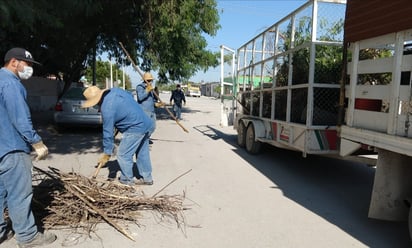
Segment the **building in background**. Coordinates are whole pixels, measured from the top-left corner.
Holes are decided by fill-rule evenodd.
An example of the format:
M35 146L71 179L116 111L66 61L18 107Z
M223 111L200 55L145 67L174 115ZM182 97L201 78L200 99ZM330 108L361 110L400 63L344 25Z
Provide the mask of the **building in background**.
M214 97L219 98L220 94L220 83L218 82L211 82L209 83L203 83L200 88L201 94L201 95L210 97Z
M50 79L41 77L37 77L33 76L27 80L22 80L22 84L23 84L27 91L27 100L29 107L31 111L46 111L53 110L56 103L59 95L62 91L64 86L64 82L57 80Z

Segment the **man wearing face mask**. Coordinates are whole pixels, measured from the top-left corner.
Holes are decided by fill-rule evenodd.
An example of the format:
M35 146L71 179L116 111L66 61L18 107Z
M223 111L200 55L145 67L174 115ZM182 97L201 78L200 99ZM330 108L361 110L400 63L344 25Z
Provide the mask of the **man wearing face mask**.
M46 157L48 153L48 149L43 143L41 138L34 129L31 120L31 116L26 101L27 93L21 81L30 78L33 72L32 63L39 64L26 49L19 48L12 48L6 54L4 58L5 65L0 71L0 154L0 244L12 236L8 226L4 218L4 212L7 207L9 216L18 246L19 247L31 247L42 246L56 241L56 235L51 233L42 233L38 231L31 208L31 203L33 194L32 189L32 162L30 157L31 147L34 149L37 155L36 160L42 159Z

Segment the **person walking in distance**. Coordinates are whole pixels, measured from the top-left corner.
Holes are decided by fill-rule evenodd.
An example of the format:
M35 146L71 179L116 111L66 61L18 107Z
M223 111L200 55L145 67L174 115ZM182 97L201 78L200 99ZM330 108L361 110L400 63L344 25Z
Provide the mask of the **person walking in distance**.
M98 162L103 165L107 163L113 153L114 145L114 135L115 129L122 133L122 138L119 145L117 153L117 160L121 170L120 183L132 186L135 185L153 185L152 172L152 168L149 150L149 133L153 128L154 123L144 112L139 104L133 98L131 94L120 88L114 88L102 90L95 86L91 86L86 89L83 94L87 100L81 106L85 108L99 105L103 121L103 154ZM136 163L140 178L136 180L133 173L133 156L136 155Z
M35 160L44 159L48 154L48 149L44 144L41 138L34 129L31 120L29 108L26 102L27 92L21 81L30 78L33 72L32 64L40 64L34 60L30 52L22 48L12 48L5 54L4 61L4 67L0 69L0 145L0 244L10 237L7 223L4 217L4 212L7 207L13 231L18 247L31 247L42 246L54 242L57 238L55 234L48 232L43 233L38 230L31 208L31 203L33 195L32 186L32 169L33 165L30 156L31 146L37 155Z
M173 109L176 119L180 120L182 119L181 117L182 101L186 106L186 101L185 96L181 88L180 84L177 84L175 90L173 90L170 99L170 104L171 106L173 101Z

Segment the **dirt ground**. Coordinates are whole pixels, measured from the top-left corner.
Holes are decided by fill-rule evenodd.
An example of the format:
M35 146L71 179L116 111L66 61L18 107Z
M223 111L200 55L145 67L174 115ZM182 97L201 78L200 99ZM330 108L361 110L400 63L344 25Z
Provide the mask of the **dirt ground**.
M187 104L183 111L181 124L190 132L184 132L163 110L158 113L157 129L152 137L151 154L153 169L154 185L138 188L150 197L161 190L162 194L186 194L185 204L189 209L184 212L185 225L180 229L173 220L161 220L150 211L144 212L139 223L122 223L136 241L131 241L106 223L99 224L95 231L86 236L71 229L51 230L58 235L57 241L47 247L132 247L151 248L155 247L208 248L234 247L239 248L312 247L411 247L406 223L394 223L368 219L367 212L374 172L373 168L351 162L315 157L304 158L298 153L265 147L263 154L256 156L250 155L236 145L236 133L233 127L220 127L220 100L207 97L187 98ZM45 160L33 164L45 170L50 166L67 172L72 171L88 177L93 176L97 159L101 153L101 130L73 128L57 133L50 121L50 113L34 113L33 120L50 151L50 156ZM117 163L114 156L107 167L101 169L97 179L106 180ZM17 246L13 238L0 246L7 248ZM170 95L161 94L162 101L168 102ZM183 176L164 189L167 184L186 172Z

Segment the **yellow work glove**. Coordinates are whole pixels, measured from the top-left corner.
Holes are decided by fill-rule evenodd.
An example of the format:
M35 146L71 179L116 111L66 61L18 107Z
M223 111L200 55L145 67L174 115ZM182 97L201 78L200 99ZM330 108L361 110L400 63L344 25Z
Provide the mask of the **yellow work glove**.
M32 145L37 155L35 159L35 161L37 161L45 158L48 154L48 149L41 140L40 142L33 144Z
M146 87L146 92L148 93L153 90L153 87L149 82Z
M100 158L98 161L98 164L102 164L102 166L106 164L109 160L110 159L110 155L104 153Z
M165 106L165 103L161 102L156 102L155 105L156 108L159 108Z

